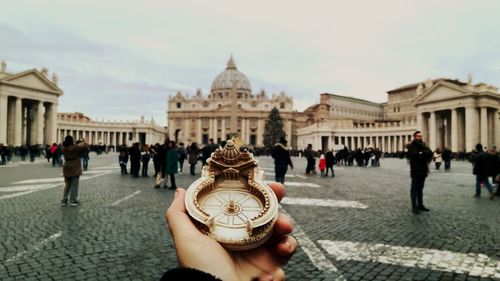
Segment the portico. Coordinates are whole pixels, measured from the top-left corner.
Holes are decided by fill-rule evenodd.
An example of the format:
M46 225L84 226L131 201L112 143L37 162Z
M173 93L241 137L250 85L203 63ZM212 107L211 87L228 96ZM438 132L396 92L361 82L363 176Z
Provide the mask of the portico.
M455 84L449 83L445 81L441 81L435 85L416 99L415 105L417 109L417 129L422 131L424 140L432 150L448 148L455 152L467 152L472 151L477 143L481 143L488 148L492 143L500 144L499 109L498 103L499 95L494 87L482 83L477 85L465 84L461 87Z
M56 141L57 119L57 109L58 99L63 93L57 86L57 77L54 73L51 80L47 79L48 72L45 68L40 71L34 69L18 73L14 75L6 72L6 63L2 62L0 70L0 143L14 146L40 144L48 144Z

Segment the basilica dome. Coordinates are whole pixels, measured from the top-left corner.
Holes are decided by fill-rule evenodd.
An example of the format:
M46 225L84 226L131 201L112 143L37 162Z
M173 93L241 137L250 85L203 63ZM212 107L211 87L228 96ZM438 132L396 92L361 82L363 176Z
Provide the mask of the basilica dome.
M225 70L218 75L212 83L211 90L212 92L221 90L225 90L232 89L232 82L233 80L237 81L237 90L243 90L251 92L251 86L249 81L245 74L237 70L236 65L234 61L232 55L228 62Z

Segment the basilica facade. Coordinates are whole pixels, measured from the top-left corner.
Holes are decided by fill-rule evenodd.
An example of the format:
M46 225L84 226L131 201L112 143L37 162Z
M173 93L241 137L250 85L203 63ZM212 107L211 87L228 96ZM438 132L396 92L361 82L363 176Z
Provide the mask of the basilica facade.
M328 93L320 94L320 103L311 106L302 112L293 111L293 99L284 93L274 94L269 98L264 91L253 93L247 76L238 70L232 56L225 69L214 80L209 94L205 96L199 90L192 95L179 92L175 95L169 97L167 112L168 132L169 137L180 142L207 143L210 138L217 142L233 136L239 137L243 143L252 146L263 146L263 136L265 123L272 108L276 107L284 121L286 134L289 146L298 149L305 149L310 143L315 150L336 149L346 146L350 149L378 148L384 152L396 152L405 150L405 145L412 140L412 134L417 130L422 131L425 140L433 150L437 148L448 148L455 152L467 152L473 150L475 144L480 142L487 146L500 143L500 96L496 87L482 83L473 83L471 78L466 82L445 78L424 81L402 86L387 92L388 100L383 104L346 96Z
M234 137L243 143L253 146L262 146L265 123L272 108L277 107L284 122L284 128L289 144L292 143L294 131L293 126L294 122L293 99L283 92L269 96L263 91L256 93L252 92L251 84L245 74L239 71L232 56L228 62L226 67L212 82L210 93L205 95L199 90L192 95L180 92L169 98L167 111L168 133L169 137L178 141L188 143L195 142L199 144L208 143L210 138L219 143L224 140Z

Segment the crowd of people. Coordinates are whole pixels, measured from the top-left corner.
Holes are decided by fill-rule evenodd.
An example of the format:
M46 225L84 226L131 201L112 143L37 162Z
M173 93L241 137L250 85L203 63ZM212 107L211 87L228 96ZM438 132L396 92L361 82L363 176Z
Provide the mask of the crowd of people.
M139 177L139 171L142 177L149 177L148 172L149 161L152 160L154 168L154 176L155 181L154 188L159 188L163 185L164 188L176 189L175 175L184 173L184 164L186 160L189 165L189 169L190 175L194 176L197 162L201 162L201 165L205 165L207 160L210 156L219 146L211 138L202 148L198 147L197 143L193 142L186 148L183 142L178 144L172 140L166 139L163 144L158 143L151 145L135 143L128 147L125 143L120 147L118 159L122 175L128 175L127 164L130 160L130 175L133 177ZM168 178L170 178L170 188L168 185Z

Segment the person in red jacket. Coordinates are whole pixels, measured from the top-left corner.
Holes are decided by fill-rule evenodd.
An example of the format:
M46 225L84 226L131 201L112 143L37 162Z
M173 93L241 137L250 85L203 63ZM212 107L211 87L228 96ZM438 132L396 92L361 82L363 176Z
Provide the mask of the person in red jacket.
M321 176L325 176L326 164L326 160L324 154L321 154L320 157L318 166L321 174Z

